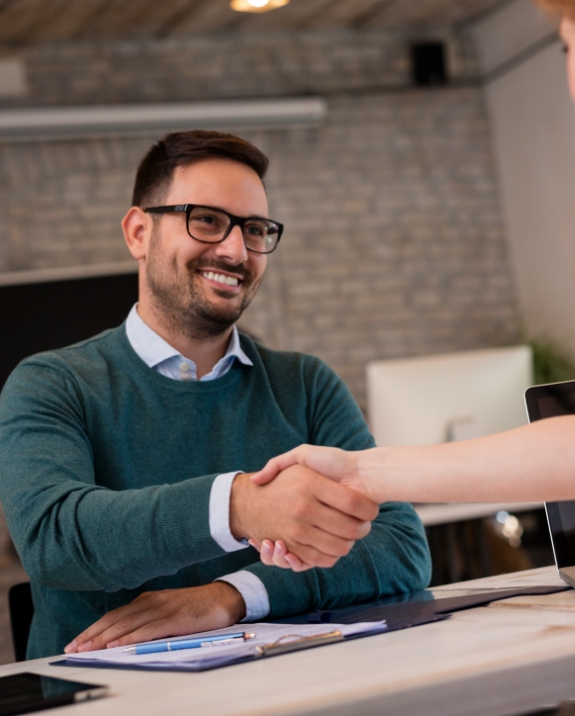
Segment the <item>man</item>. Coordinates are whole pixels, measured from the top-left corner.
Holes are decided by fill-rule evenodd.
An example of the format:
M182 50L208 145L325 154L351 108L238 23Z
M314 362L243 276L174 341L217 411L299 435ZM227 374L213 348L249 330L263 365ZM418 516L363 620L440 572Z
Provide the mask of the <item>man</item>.
M26 359L12 374L0 399L0 493L13 539L31 580L36 611L29 640L28 657L85 650L226 626L238 621L284 616L425 586L429 577L429 556L422 527L410 506L388 503L379 510L368 498L297 465L263 488L248 478L270 458L303 442L355 450L374 446L361 414L343 384L322 362L309 356L269 350L236 332L234 324L256 293L268 260L281 236L282 226L268 217L263 179L268 159L252 145L234 136L200 131L170 134L150 150L137 171L132 207L121 222L127 244L139 264L139 302L123 325L77 345ZM260 542L266 537L282 539L309 570L295 573L264 566L245 538Z

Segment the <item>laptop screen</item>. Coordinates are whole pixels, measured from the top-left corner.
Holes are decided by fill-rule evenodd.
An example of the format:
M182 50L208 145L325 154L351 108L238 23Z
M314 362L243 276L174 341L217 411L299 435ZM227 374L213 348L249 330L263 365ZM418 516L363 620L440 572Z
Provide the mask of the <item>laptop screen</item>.
M528 416L530 422L551 417L575 414L575 381L567 382L529 388L525 394ZM546 503L546 508L556 562L558 568L571 567L575 566L575 500L571 501L553 502Z

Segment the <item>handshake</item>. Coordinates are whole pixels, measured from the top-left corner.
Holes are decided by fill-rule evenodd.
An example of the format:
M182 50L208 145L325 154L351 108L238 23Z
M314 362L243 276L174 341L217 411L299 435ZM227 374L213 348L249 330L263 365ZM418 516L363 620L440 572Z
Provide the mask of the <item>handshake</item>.
M262 470L251 475L239 474L234 481L230 501L230 527L235 539L249 539L250 544L260 552L262 562L268 565L300 571L314 567L332 567L340 557L347 555L356 541L365 537L371 529L371 523L379 512L376 496L371 495L368 482L360 477L358 466L359 452L347 452L339 449L304 445L270 460Z

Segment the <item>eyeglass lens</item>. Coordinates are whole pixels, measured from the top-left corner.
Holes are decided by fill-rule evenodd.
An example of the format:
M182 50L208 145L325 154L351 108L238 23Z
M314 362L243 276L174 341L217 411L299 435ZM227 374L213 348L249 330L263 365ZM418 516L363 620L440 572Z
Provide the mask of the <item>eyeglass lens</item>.
M204 207L194 207L188 217L188 231L191 237L204 242L217 242L221 241L230 227L231 219L224 213L217 210ZM246 248L259 253L270 253L275 247L278 240L278 226L272 221L264 219L247 219L243 224L243 236Z

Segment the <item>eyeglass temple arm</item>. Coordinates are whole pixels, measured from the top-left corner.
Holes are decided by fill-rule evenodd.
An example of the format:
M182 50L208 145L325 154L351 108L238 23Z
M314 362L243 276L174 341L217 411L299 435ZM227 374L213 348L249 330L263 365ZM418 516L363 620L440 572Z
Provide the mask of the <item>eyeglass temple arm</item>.
M143 209L147 213L167 213L182 212L186 212L189 205L186 204L182 205L166 206L154 207L150 207Z

